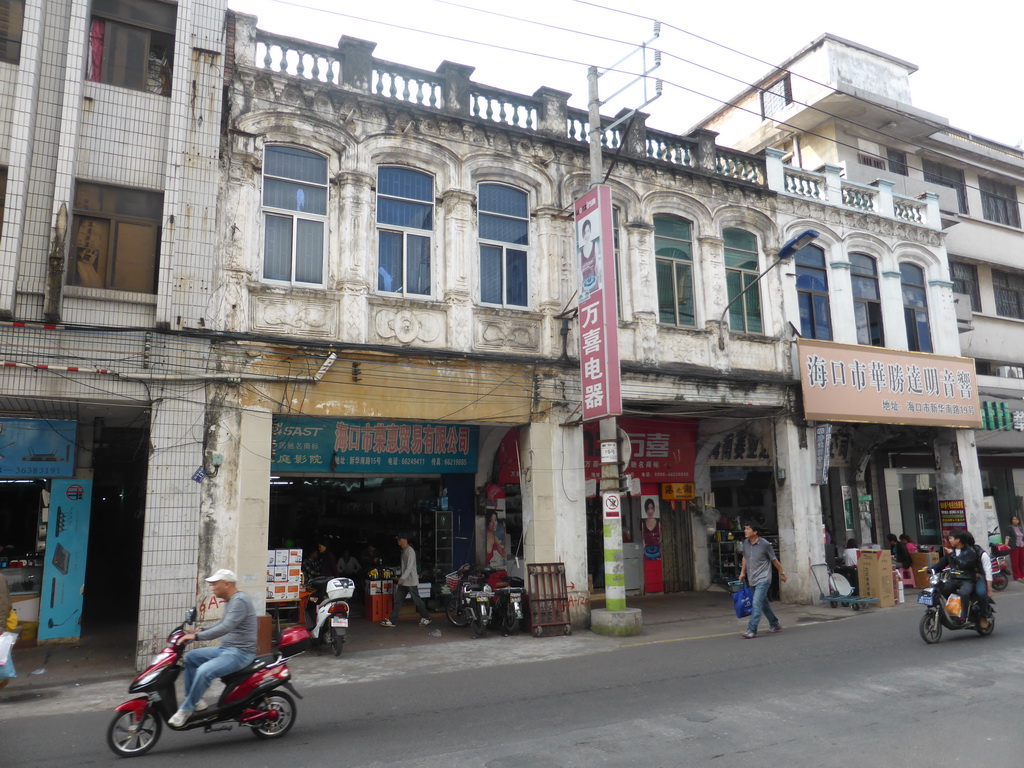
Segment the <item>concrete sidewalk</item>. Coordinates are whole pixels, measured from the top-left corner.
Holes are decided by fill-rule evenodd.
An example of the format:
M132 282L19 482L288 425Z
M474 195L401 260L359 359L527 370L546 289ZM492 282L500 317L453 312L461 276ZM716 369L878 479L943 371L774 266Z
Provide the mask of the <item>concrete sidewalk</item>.
M478 640L472 639L468 628L454 628L440 612L430 626L420 627L411 606L400 616L397 628L385 628L363 619L354 619L341 657L312 651L294 658L289 664L300 687L380 680L401 674L442 672L452 668L455 657L459 668L493 665L498 651L505 663L535 661L610 651L631 644L703 637L739 635L744 631L747 619L736 619L730 595L718 586L705 591L628 598L628 605L643 611L644 631L640 637L608 639L586 630L577 630L570 636L539 638L524 634L507 638L495 631ZM14 650L18 676L0 694L0 720L34 714L111 707L128 698L127 686L137 673L134 667L134 627L110 626L84 632L81 640L73 645L50 645ZM810 623L847 619L859 616L849 608L832 608L828 604L798 605L772 604L786 632ZM893 609L870 609L879 612L915 608L916 590L908 590L907 602ZM603 597L592 598L592 608L603 608Z

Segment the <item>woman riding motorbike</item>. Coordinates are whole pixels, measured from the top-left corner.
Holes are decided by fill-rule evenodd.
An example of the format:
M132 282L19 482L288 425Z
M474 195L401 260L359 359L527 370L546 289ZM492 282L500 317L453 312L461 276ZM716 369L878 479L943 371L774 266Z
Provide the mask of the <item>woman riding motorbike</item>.
M974 592L977 578L982 566L976 549L968 544L971 539L968 531L957 530L950 533L948 537L948 546L944 547L944 554L937 562L928 567L931 571L936 572L948 567L953 573L956 593L960 595L963 607L962 612L967 610L971 594ZM983 627L987 626L988 618L981 618L980 623Z

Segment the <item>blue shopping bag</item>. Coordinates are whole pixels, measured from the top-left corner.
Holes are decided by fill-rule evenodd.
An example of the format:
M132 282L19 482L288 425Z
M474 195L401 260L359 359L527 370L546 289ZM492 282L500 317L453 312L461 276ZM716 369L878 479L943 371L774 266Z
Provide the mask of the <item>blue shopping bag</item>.
M732 597L737 618L742 618L748 616L752 613L752 609L753 591L751 587L746 585L732 595Z

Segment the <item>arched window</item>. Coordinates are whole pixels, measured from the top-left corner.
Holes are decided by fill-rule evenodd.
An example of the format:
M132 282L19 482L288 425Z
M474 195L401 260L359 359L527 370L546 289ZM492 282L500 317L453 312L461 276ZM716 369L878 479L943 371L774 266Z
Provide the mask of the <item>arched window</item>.
M755 284L759 273L759 255L757 239L755 235L744 230L733 228L728 228L723 231L726 275L729 303L729 329L751 333L763 333L763 323L761 313L760 286Z
M328 187L326 157L288 146L268 146L265 151L263 189L264 237L263 279L306 285L322 285L324 281Z
M850 257L851 265L851 281L858 343L863 345L884 346L884 337L876 260L864 254L852 253Z
M809 245L798 251L795 257L796 269L796 282L801 329L801 335L805 338L824 340L832 340L827 272L824 253L820 247Z
M411 169L396 167L381 167L378 171L377 204L378 246L378 291L410 295L431 295L431 261L433 218L433 180L431 176Z
M484 303L525 308L528 304L528 252L529 238L528 197L525 192L502 184L487 183L479 185L478 204L478 226L480 242L480 300Z
M908 346L910 351L929 352L933 351L930 335L926 289L923 270L918 266L908 263L900 263L901 281Z
M672 325L691 327L695 326L692 241L690 222L673 216L660 215L654 217L655 235L654 245L659 312L659 322Z

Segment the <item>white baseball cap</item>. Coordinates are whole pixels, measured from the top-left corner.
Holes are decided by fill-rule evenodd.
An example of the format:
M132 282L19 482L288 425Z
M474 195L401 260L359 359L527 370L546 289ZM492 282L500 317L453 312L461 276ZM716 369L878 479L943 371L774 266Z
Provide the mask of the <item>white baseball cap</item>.
M237 582L238 580L236 575L232 570L222 568L218 570L210 576L205 579L206 582L213 583L218 581L233 582Z

